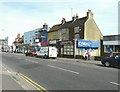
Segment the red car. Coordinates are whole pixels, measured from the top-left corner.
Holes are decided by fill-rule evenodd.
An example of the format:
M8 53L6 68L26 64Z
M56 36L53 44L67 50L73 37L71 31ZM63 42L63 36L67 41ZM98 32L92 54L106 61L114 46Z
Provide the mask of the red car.
M34 56L32 57L36 56L36 51L32 51L31 56Z
M25 55L28 56L32 56L32 57L36 56L36 51L38 51L40 47L38 46L32 46L28 49L30 50L26 52Z

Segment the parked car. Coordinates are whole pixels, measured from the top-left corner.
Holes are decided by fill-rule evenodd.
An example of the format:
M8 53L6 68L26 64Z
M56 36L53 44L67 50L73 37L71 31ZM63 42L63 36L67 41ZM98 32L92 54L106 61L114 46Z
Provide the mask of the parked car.
M36 51L30 51L24 54L27 56L32 56L32 57L36 56Z
M30 50L26 51L25 54L27 56L32 56L32 57L36 56L36 51L38 51L40 47L38 46L32 46L31 45Z
M118 55L110 57L105 57L107 58L102 59L101 63L105 66L109 67L110 66L115 66L120 67L120 54L118 54Z

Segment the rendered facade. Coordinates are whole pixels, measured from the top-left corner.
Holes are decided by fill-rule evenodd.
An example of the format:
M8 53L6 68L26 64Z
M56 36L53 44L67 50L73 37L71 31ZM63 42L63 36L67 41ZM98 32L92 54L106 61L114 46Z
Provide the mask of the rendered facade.
M58 56L62 57L66 57L83 58L85 54L85 53L88 48L92 49L91 56L100 56L101 52L101 45L100 43L103 38L103 36L100 30L95 22L93 14L90 9L89 11L88 9L88 11L85 17L79 18L78 15L74 16L71 21L66 21L65 18L63 18L60 24L57 24L53 26L50 30L48 34L48 37L50 45L56 46L58 48L58 52L59 52ZM87 41L88 39L90 44L90 41L92 45L91 46L93 47L90 47L90 46L86 48L86 46L82 47L78 46L79 43L77 43L81 41L79 40L83 41L84 39L85 43L85 44L89 44L85 42ZM96 48L93 48L94 47Z

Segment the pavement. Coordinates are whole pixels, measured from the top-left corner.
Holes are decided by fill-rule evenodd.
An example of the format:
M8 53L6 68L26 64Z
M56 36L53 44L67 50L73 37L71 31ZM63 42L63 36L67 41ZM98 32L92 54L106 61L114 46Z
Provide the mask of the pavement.
M16 90L20 92L21 91L22 92L26 92L28 90L36 90L36 89L24 80L19 76L18 77L17 73L14 72L9 70L3 66L1 64L0 66L0 80L1 78L0 82L2 86L2 87L1 91L4 92L11 90L14 92L15 91L16 92Z
M91 60L78 59L71 58L67 58L57 57L57 60L62 60L70 62L78 62L82 63L95 64L101 64L101 61ZM11 54L24 55L23 53L22 53L13 53Z
M82 63L95 64L101 64L101 61L89 60L78 59L70 58L61 58L59 57L56 59L60 60L64 60L70 62L78 62Z
M7 71L4 67L0 66L1 67L0 74L2 78L2 90L23 90L23 89L17 82L16 83L17 79L15 81L15 77L11 76L12 75L8 72L10 71Z

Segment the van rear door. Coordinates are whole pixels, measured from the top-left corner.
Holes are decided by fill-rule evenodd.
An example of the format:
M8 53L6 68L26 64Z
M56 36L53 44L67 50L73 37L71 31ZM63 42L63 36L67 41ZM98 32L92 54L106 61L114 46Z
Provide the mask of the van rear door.
M57 48L53 47L49 47L49 57L51 57L56 58L57 56Z

